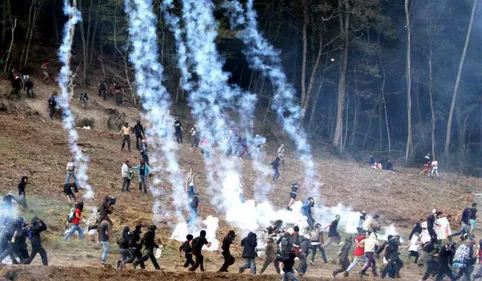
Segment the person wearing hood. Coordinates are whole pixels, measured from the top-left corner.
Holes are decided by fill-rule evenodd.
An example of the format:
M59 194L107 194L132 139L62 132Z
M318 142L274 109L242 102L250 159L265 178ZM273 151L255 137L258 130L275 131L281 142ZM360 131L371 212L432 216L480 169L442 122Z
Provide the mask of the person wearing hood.
M328 261L326 255L326 253L323 246L324 244L324 236L321 228L321 224L320 223L316 223L314 227L314 229L311 233L311 245L313 250L312 253L310 264L314 265L315 258L317 250L319 250L322 256L323 262L326 264Z
M5 230L1 238L0 244L2 245L3 251L0 255L0 265L6 257L9 256L13 264L17 264L19 263L15 257L16 249L17 236L20 236L20 234L24 225L24 221L21 216L10 223Z
M386 265L383 270L382 275L381 274L382 280L387 275L390 269L394 264L395 266L395 275L394 273L395 278L400 278L400 271L404 264L403 263L399 256L400 239L400 235L396 235L388 239L385 249L385 256L384 256L388 263Z
M82 219L83 206L84 206L83 202L79 202L75 204L74 218L73 216L72 221L72 226L70 230L66 233L64 237L64 241L67 241L71 235L73 235L77 230L79 237L80 240L83 240L84 232L82 228L80 227L80 223Z
M37 254L39 254L41 258L43 266L48 266L48 258L47 253L43 247L41 243L41 232L47 230L47 225L42 220L35 216L31 219L31 223L28 227L28 231L31 244L31 253L29 257L24 261L24 264L29 264L33 261Z
M363 234L364 232L364 224L366 220L367 216L367 212L364 210L363 210L360 215L358 224L357 228L358 234Z
M352 245L352 236L345 238L345 240L339 244L339 249L337 253L338 257L338 265L339 267L333 271L333 277L336 277L337 274L340 273L344 272L344 276L346 277L348 276L348 272L346 271L348 268L350 264L349 258L348 258Z
M315 220L312 215L312 209L314 206L314 199L311 197L309 197L304 203L301 209L302 211L303 217L304 215L307 219L308 225L309 225L309 229L313 231L314 227Z
M211 242L209 242L206 238L206 233L205 229L200 231L200 236L199 236L192 240L191 245L193 254L195 257L195 264L188 270L194 272L199 266L201 270L201 271L205 271L204 266L204 257L202 254L202 249L205 244L208 248L211 246Z
M236 235L234 230L230 230L226 236L224 238L222 244L222 253L224 260L224 262L222 266L219 271L220 272L228 272L228 270L229 266L233 265L235 261L235 259L231 254L230 250L230 246L232 245Z
M140 164L134 167L135 170L138 170L139 185L139 189L142 193L142 190L144 190L144 193L147 193L147 179L150 173L150 168L148 164L143 160L140 160Z
M19 198L18 202L20 203L21 201L24 210L29 208L28 207L26 197L26 187L28 182L28 178L27 176L23 176L18 186L18 192Z
M439 263L438 270L437 274L435 278L435 281L441 281L444 279L445 275L450 278L451 281L455 281L456 279L454 275L452 270L451 263L453 259L455 251L455 245L452 243L448 243L444 245L443 245L440 250L438 255L439 257Z
M18 231L14 244L14 253L19 259L21 264L22 263L23 263L28 259L29 255L27 246L26 242L28 235L28 231L27 224L23 221Z
M278 262L275 262L276 258L277 258L278 248L276 244L275 243L273 238L270 237L266 239L265 256L266 256L265 261L260 272L260 275L262 275L269 265L273 262L276 271L279 275L280 271Z
M141 245L144 247L144 255L139 259L134 262L134 271L138 265L142 262L145 262L150 259L152 263L156 270L161 270L161 267L160 267L154 254L154 249L161 247L155 242L155 238L157 227L153 224L144 235L141 241Z
M378 245L379 247L379 243L378 241L375 233L371 232L368 237L362 241L361 242L365 250L365 256L367 259L367 261L364 266L360 272L360 279L367 275L366 272L370 267L372 268L372 272L374 277L378 276L376 264L375 254L375 250Z
M285 157L284 159L285 153L285 148L284 144L280 144L282 145L278 148L277 155L277 156L280 160L280 164L282 164L284 168L285 166Z
M129 227L125 226L122 231L117 241L119 248L120 259L117 262L117 269L125 267L126 264L131 263L134 261L134 256L129 246L132 235L130 231Z
M141 242L141 236L142 232L141 229L141 225L136 225L135 230L132 232L132 236L130 237L129 246L130 250L134 253L135 259L139 260L142 258L142 254L141 250L142 246L140 242ZM139 264L142 269L145 269L145 266L144 261L140 261Z
M256 263L255 259L256 257L257 237L255 233L251 232L250 232L247 237L246 237L241 241L241 245L243 248L242 256L245 260L245 265L244 265L239 268L239 273L243 273L245 269L250 269L250 273L254 275L256 275Z
M140 120L139 119L133 129L133 133L135 134L136 138L136 147L139 151L140 149L140 143L144 138L145 140L145 135L144 128L142 125Z
M339 215L336 215L334 220L329 225L325 226L325 230L327 228L329 228L328 237L328 239L324 245L325 250L330 244L334 243L339 244L341 241L341 237L337 230L338 224L341 218Z
M300 237L300 245L299 250L297 254L297 256L300 261L298 269L299 275L299 276L303 276L306 272L308 267L307 260L308 254L309 256L310 249L312 249L311 244L311 239L310 235L306 235L302 237Z

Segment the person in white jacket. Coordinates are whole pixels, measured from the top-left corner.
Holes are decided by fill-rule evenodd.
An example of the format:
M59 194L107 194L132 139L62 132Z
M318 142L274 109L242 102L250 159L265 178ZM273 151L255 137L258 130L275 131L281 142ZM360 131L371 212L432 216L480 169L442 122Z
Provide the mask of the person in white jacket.
M130 190L129 191L130 182L132 178L129 161L125 161L122 166L121 170L121 174L123 179L122 190L122 192L129 192Z
M360 272L360 279L367 275L366 272L370 266L372 269L373 277L378 276L376 264L375 254L375 250L376 246L380 246L375 233L371 232L368 238L361 241L361 243L364 247L367 260L363 268Z

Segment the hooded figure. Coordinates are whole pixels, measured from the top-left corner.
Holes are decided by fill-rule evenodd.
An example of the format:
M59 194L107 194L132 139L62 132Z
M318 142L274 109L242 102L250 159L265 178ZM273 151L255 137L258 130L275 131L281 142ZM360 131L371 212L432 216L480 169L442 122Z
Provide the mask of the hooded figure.
M245 238L241 241L241 245L243 248L242 256L245 260L245 265L240 267L239 269L239 273L243 273L245 269L251 268L250 269L251 274L255 275L256 273L256 266L255 259L257 255L256 253L257 241L257 237L255 233L251 232L250 232L246 238Z
M156 244L155 240L155 236L157 228L155 225L152 225L144 235L144 236L141 241L141 243L144 248L144 255L139 259L135 261L134 265L134 269L142 262L146 262L149 258L156 270L160 270L161 269L154 255L154 249L160 248L158 247L160 246Z
M119 252L121 259L117 261L117 268L122 268L126 265L124 264L132 263L134 260L134 256L133 252L130 248L129 246L132 236L130 232L129 227L125 226L122 231L117 241L117 243L119 247Z
M142 246L140 242L141 240L141 236L140 236L142 233L141 229L141 225L136 225L135 229L132 233L132 236L130 237L129 246L130 249L133 253L136 259L140 260L142 258L142 254L141 250ZM144 261L140 261L139 264L143 270L145 267Z
M32 250L30 255L28 259L23 263L30 264L33 260L37 254L40 254L43 266L48 266L48 259L47 254L41 243L41 232L47 230L47 226L42 220L35 216L31 219L31 223L28 229L28 236L31 242L31 246Z
M204 257L202 254L202 249L205 244L208 248L211 246L211 243L207 241L206 236L206 231L202 230L199 237L197 237L193 240L191 244L193 253L195 257L195 264L188 270L194 272L199 266L201 269L201 271L205 271L204 266Z
M231 255L230 251L230 247L234 240L236 236L236 235L234 230L230 230L226 236L224 238L222 244L222 253L224 260L224 262L219 272L228 272L228 267L235 263L235 258Z
M339 249L337 253L338 255L338 263L339 267L333 271L333 277L334 277L339 273L340 273L345 272L345 273L344 273L345 277L348 276L348 272L346 272L345 271L347 270L349 265L350 265L350 262L348 257L351 250L352 244L352 236L345 238L345 240L339 244Z

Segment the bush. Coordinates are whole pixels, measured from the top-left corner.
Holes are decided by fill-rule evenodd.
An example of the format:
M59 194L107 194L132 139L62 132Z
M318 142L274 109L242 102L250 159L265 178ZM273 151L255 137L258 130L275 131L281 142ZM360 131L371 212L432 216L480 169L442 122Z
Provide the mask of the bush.
M94 127L94 119L84 118L80 121L80 127L90 127L92 130Z

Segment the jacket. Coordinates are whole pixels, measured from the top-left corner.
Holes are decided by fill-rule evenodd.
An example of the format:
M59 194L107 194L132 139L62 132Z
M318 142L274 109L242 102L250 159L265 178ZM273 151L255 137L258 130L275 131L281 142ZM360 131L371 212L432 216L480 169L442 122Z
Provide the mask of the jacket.
M138 123L134 126L133 131L136 136L141 137L145 135L143 126L139 123Z
M344 260L348 259L349 254L352 247L352 239L351 237L347 237L345 240L338 245L340 246L338 252L337 252L339 259Z
M47 225L41 220L36 217L34 217L33 219L32 217L32 222L29 228L31 238L30 239L32 247L33 248L42 247L41 242L41 238L40 234L47 229Z
M123 178L128 178L129 176L129 167L125 162L122 166L121 170L121 174Z
M311 214L311 209L312 205L310 200L308 198L304 203L301 209L302 210L302 214L305 216L310 216Z
M311 235L311 244L314 245L323 245L324 243L324 237L323 233L320 228L319 226L318 228L316 228L312 231L310 237Z
M375 233L371 233L369 237L363 240L361 243L364 245L365 253L374 253L375 251L376 246L380 245L376 237Z
M145 164L145 175L143 176L147 177L149 175L150 171L149 165ZM140 170L141 165L138 165L133 168L134 169L141 171ZM138 175L140 181L141 177L140 173L139 172Z
M265 250L266 258L267 261L273 261L275 260L277 256L278 248L274 241L272 241L268 243Z
M243 250L242 255L243 258L255 259L256 257L256 253L255 249L257 245L256 236L257 235L251 232L250 232L247 237L242 240L241 242L241 246L243 246Z
M310 240L303 238L302 237L302 241L300 243L300 248L299 253L303 253L307 255L308 255L309 252L311 248L312 250L311 242Z

